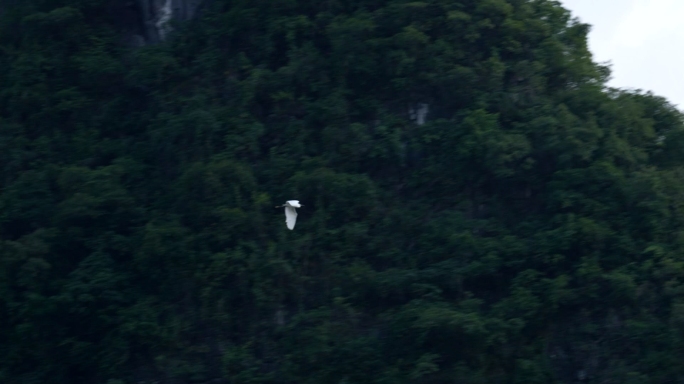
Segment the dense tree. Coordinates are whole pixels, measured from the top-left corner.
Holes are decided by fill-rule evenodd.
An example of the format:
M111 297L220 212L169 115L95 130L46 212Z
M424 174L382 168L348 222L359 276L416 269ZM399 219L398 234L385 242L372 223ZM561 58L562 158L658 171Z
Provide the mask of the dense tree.
M668 101L653 94L607 88L609 69L593 62L585 40L589 28L552 0L501 0L209 1L196 19L178 26L168 42L133 49L122 44L119 6L108 0L28 0L0 6L0 340L0 381L10 383L540 383L544 382L669 383L683 379L684 329L684 118ZM304 203L295 231L287 230L274 204L296 197ZM415 117L421 107L427 111L426 122Z

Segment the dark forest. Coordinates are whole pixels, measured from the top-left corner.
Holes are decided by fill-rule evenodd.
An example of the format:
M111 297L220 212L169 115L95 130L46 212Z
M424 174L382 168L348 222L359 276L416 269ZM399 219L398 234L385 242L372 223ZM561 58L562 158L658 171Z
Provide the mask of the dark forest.
M684 382L684 118L672 104L656 94L609 88L610 67L594 61L586 43L590 27L552 0L207 0L189 17L169 21L166 35L129 42L141 3L109 0L9 0L0 5L0 382L10 384L509 384L564 383L662 384ZM296 229L288 231L280 205L291 198L301 200Z

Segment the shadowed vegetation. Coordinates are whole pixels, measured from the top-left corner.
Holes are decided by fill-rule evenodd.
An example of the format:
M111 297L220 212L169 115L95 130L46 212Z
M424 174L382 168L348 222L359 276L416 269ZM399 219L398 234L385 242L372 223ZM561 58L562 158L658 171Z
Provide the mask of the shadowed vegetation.
M254 384L639 383L673 383L684 378L684 180L684 127L681 113L660 96L606 88L609 70L593 61L585 40L589 29L552 0L328 0L213 0L195 20L178 26L169 42L135 49L123 46L112 0L26 0L7 5L0 13L0 379L11 384L250 383ZM282 211L273 206L297 198L303 205L294 231L286 229ZM424 125L411 118L423 103L430 107Z

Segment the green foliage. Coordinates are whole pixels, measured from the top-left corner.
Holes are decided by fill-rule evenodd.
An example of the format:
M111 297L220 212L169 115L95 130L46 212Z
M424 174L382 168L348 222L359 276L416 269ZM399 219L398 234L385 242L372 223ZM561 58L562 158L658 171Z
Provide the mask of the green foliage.
M585 40L588 30L554 0L427 1L384 0L324 1L210 1L189 25L179 25L167 43L133 49L124 47L113 1L102 0L30 0L0 6L0 343L0 381L10 383L463 383L569 383L573 382L668 383L682 381L684 330L684 118L667 100L651 94L605 88L610 70L593 62ZM293 197L303 202L296 230L290 232L273 206ZM422 103L430 106L424 125L411 116Z

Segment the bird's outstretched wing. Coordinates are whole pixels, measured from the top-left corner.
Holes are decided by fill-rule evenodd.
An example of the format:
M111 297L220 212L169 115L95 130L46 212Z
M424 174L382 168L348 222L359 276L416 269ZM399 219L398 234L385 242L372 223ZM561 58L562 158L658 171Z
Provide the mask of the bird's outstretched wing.
M286 223L287 227L291 230L294 228L296 222L297 214L296 209L292 207L285 207Z

